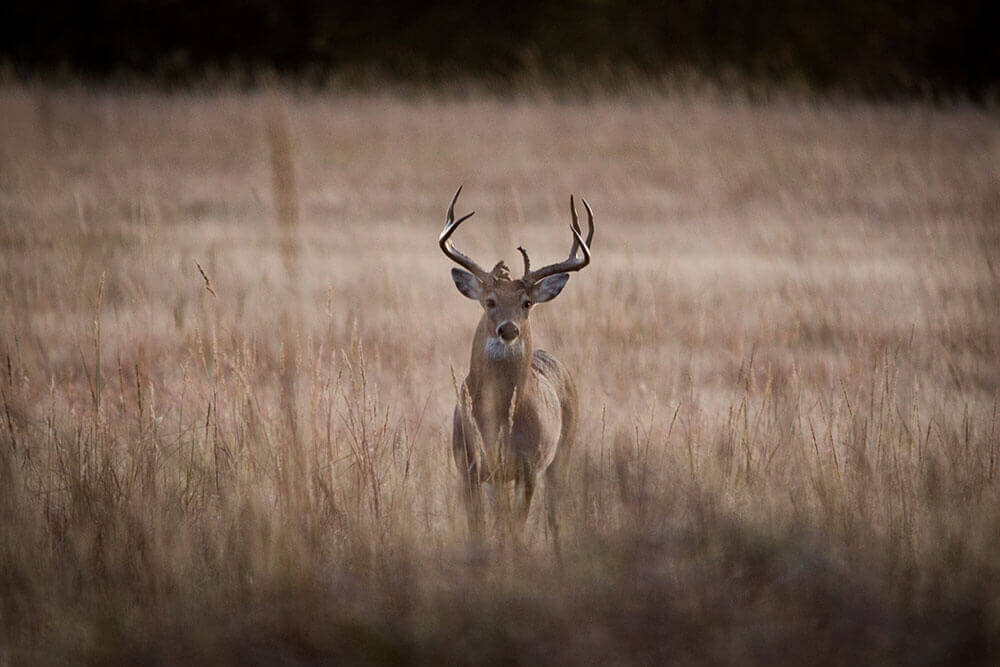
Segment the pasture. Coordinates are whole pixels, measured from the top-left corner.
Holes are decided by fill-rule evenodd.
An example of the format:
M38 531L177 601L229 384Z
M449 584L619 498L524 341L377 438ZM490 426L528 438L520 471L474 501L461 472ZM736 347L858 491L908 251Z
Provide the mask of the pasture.
M787 664L988 662L1000 655L1000 423L1000 122L994 110L783 98L754 102L705 90L560 100L536 91L505 99L483 94L208 91L177 93L6 85L0 92L0 663L134 662L252 664L337 662ZM533 315L534 341L574 370L582 414L561 512L562 558L556 560L541 504L533 508L521 542L495 531L481 548L469 543L451 451L451 413L481 308L457 293L437 240L452 193L463 182L462 209L478 213L456 233L455 243L488 267L500 259L519 268L518 244L541 264L566 258L570 193L588 198L598 219L592 262Z

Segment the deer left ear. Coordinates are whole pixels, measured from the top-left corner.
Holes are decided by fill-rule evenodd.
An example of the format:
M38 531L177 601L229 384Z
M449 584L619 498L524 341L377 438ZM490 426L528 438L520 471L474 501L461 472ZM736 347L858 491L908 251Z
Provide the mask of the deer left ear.
M457 268L452 268L451 274L458 290L466 297L475 300L480 298L482 291L482 286L479 280L475 276L468 272Z
M562 273L547 277L535 284L530 289L530 295L532 300L537 303L541 303L549 301L557 296L562 290L570 277L568 273Z

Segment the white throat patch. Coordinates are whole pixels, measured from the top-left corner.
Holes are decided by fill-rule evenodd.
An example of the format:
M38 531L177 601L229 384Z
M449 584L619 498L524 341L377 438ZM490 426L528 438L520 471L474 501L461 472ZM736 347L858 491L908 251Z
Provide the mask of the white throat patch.
M523 357L524 351L524 347L523 342L520 337L509 343L498 337L490 336L487 340L485 348L487 358L492 361L511 360Z

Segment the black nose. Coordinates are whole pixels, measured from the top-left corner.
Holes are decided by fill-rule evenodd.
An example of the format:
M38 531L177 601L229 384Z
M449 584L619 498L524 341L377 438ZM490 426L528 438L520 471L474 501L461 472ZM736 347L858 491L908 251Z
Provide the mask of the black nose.
M507 320L498 327L498 334L507 342L513 341L519 335L519 329L517 325Z

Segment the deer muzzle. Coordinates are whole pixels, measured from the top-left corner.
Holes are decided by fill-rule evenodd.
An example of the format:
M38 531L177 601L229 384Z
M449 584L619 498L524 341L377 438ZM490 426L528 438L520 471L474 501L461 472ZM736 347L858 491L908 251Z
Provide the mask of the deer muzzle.
M505 321L498 326L496 331L498 336L508 343L513 341L519 336L519 327L514 323L510 321Z

